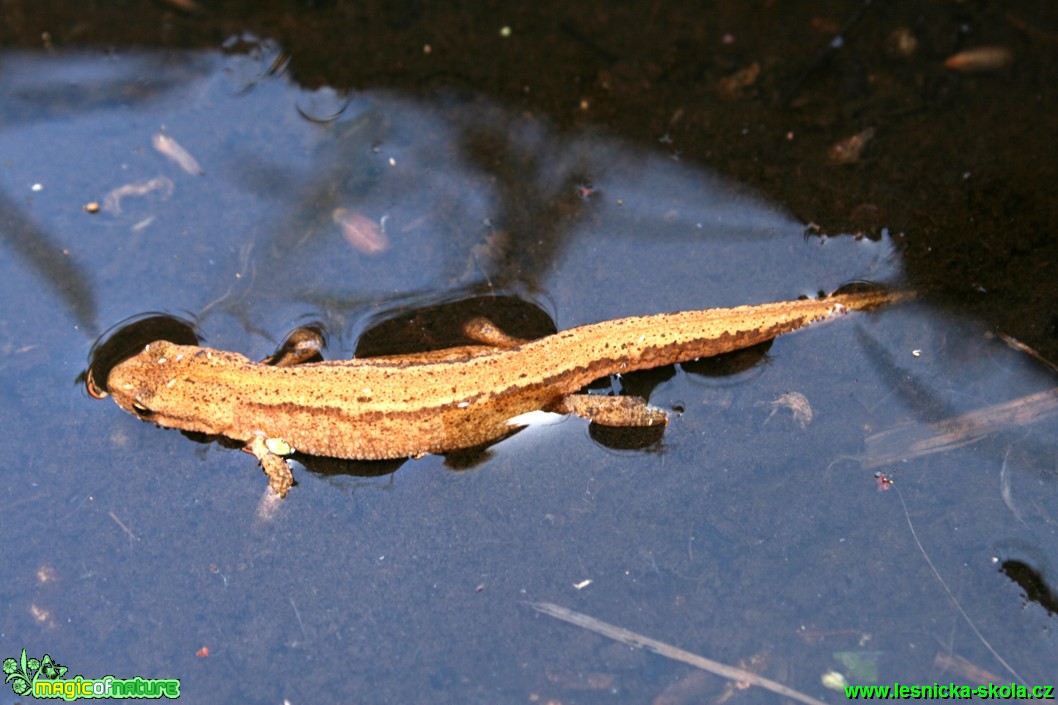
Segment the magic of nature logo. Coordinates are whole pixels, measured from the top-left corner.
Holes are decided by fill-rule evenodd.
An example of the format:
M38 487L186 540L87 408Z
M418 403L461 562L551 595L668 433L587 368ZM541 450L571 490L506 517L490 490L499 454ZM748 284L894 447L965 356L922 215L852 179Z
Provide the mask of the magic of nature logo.
M7 658L3 660L2 666L6 684L10 684L15 695L46 699L50 698L67 700L106 698L115 699L151 699L166 698L175 699L180 696L180 679L119 678L109 675L98 678L85 678L81 675L71 678L64 678L69 668L61 665L48 654L44 654L42 658L27 658L27 649L22 649L20 658Z

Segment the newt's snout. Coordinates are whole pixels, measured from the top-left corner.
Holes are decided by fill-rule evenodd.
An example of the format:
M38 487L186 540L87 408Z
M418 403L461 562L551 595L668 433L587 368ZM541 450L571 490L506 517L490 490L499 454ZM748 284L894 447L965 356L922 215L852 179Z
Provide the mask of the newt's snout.
M195 346L182 346L163 341L147 344L142 352L116 365L108 376L106 388L118 406L143 420L174 428L191 431L213 432L196 422L202 403L196 396L198 386L195 382L196 368L210 365L210 361L200 354L204 350Z

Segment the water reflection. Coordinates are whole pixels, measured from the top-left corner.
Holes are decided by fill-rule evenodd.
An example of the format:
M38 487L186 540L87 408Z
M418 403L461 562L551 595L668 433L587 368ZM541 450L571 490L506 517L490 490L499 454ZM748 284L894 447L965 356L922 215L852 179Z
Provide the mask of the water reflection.
M1050 617L1058 616L1058 596L1052 586L1054 582L1047 579L1045 575L1053 575L1053 571L1042 572L1040 568L1016 559L1006 559L1000 564L999 571L1005 575L1022 589L1026 603L1036 603L1045 610ZM1048 564L1043 562L1044 567Z
M93 113L112 112L131 105L144 105L160 99L193 78L202 76L201 67L189 54L190 61L174 64L159 56L144 54L130 61L112 60L95 54L87 61L80 55L45 57L22 53L8 53L4 58L3 84L5 97L0 124L6 134L0 136L9 165L19 172L35 171L40 167L37 141L21 142L25 128L32 131L43 122L81 121ZM5 194L0 194L0 237L6 246L60 298L68 312L91 338L99 329L96 295L83 264L84 258L71 255L67 238L60 238L49 232L48 226L37 222L32 214ZM37 180L34 189L44 190L42 182Z
M7 635L49 648L87 673L115 670L94 645L105 634L139 671L164 663L218 700L277 702L293 678L262 664L291 663L303 692L327 692L351 701L434 701L438 682L449 699L613 699L610 691L570 694L566 672L598 673L627 700L649 701L684 672L537 622L517 606L526 600L558 602L734 662L770 650L773 669L799 688L825 698L818 678L852 651L869 654L882 679L948 679L960 656L984 670L1005 673L988 648L1037 682L1053 671L1053 608L1041 583L1053 587L1055 483L1054 417L987 431L977 443L914 455L906 435L874 448L870 439L898 428L923 429L1055 387L1050 371L927 301L789 336L747 358L714 362L603 383L680 412L650 452L600 449L582 423L530 428L480 456L450 461L478 472L448 472L432 457L404 469L320 467L268 523L254 513L262 483L247 459L145 429L135 419L71 393L69 383L88 346L83 329L145 311L183 311L215 346L262 360L294 328L317 322L328 334L326 358L405 350L416 334L450 345L448 315L463 302L486 302L509 330L523 336L631 315L788 299L858 280L897 281L900 267L887 241L810 238L780 209L670 152L655 136L633 146L592 131L561 132L532 115L466 95L308 94L284 76L281 50L244 37L241 53L5 56L1 186L5 243L0 262L8 314L0 323L8 394L0 409L11 437L3 577ZM161 177L173 183L170 198L126 198L119 214L82 209L120 187ZM163 129L195 157L205 175L191 176L151 146ZM193 654L206 641L250 679L241 691ZM803 425L773 404L794 392L812 406L812 421ZM893 491L879 491L868 456L882 454ZM985 647L953 607L931 564L989 645Z
M22 261L26 268L34 272L63 303L69 313L83 328L88 336L93 336L98 329L98 310L94 292L82 267L72 261L67 252L57 241L11 200L0 194L0 238L10 253Z
M249 54L197 55L171 62L160 76L130 92L135 75L155 76L158 60L147 53L93 62L82 56L52 58L30 71L42 86L56 86L54 75L78 75L68 95L56 89L21 126L15 123L0 139L16 165L8 174L16 180L35 170L66 207L46 212L38 234L15 237L27 228L7 228L10 241L65 298L67 308L84 323L94 319L97 297L128 315L135 299L149 299L140 309L178 305L203 317L234 318L242 329L269 337L277 322L324 314L340 330L351 313L386 300L419 305L449 289L550 297L553 308L574 309L571 298L586 268L620 270L609 258L629 242L660 258L689 245L762 244L800 232L802 227L773 206L702 169L593 134L557 135L540 121L476 99L449 94L427 102L381 93L343 96L332 120L309 122L297 112L306 94L273 73L281 52L270 44L251 45ZM165 181L169 199L135 198L89 219L79 206L131 187ZM151 290L131 292L115 274L115 247L151 265ZM195 179L150 146L160 134L179 135L179 142L209 173ZM710 271L673 272L673 276L715 277L730 292L747 292L746 279L719 261ZM591 297L603 302L626 295L619 276L596 284ZM35 93L19 87L16 115L29 115ZM140 131L118 127L128 106L136 106ZM203 107L210 106L209 121L240 126L227 134L204 122ZM77 119L52 122L57 100ZM834 289L842 280L832 275L807 286ZM8 222L30 221L11 205ZM90 176L75 167L84 160L95 165ZM81 262L100 274L90 284ZM778 291L755 299L788 297L790 291ZM875 274L858 267L839 276ZM254 114L270 115L269 120L245 121ZM65 233L53 245L47 231ZM24 144L46 145L29 155Z
M105 385L110 372L114 366L138 353L149 343L164 340L180 345L199 345L204 338L192 322L170 314L154 313L144 313L133 317L114 326L100 337L89 353L89 365L80 378L85 383L88 394L94 398L101 399L107 395Z

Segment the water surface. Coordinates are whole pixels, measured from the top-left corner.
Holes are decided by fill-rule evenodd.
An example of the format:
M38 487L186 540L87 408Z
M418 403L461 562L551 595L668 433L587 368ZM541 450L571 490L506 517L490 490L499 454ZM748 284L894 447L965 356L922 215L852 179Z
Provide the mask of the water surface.
M12 439L6 472L3 655L49 653L76 673L178 677L193 701L526 702L644 702L691 676L689 669L535 614L526 602L554 602L725 662L755 662L761 673L833 703L844 699L819 683L830 669L865 683L867 671L846 666L847 652L876 665L879 682L968 681L936 658L954 654L1003 679L1038 683L1053 675L1055 615L1000 568L1016 560L1056 585L1054 419L1002 428L952 451L872 465L870 453L900 453L901 438L931 433L928 424L1048 389L1054 374L988 334L987 327L923 300L876 314L852 316L778 340L761 363L722 377L678 368L643 380L612 380L615 389L643 384L673 419L660 442L638 451L606 448L576 418L532 426L466 464L431 455L383 475L295 471L300 483L280 505L267 502L265 478L249 456L151 427L78 391L75 380L98 333L131 315L160 310L194 318L209 344L262 358L295 326L318 320L330 333L327 358L351 356L361 333L390 314L475 297L516 297L547 313L559 328L628 315L796 298L861 280L901 283L900 261L886 239L820 239L779 207L678 154L666 141L635 146L597 129L560 130L541 117L467 93L306 90L276 70L280 48L250 39L226 52L7 53L4 58L0 185L2 236L4 426ZM202 167L192 174L151 146L159 133L178 141ZM814 412L806 426L775 401L800 394ZM720 696L724 682L706 679L693 697Z

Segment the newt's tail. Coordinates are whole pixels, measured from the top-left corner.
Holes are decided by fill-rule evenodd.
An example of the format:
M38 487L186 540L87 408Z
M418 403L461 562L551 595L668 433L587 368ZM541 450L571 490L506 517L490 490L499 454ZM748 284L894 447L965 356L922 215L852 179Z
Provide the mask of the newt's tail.
M538 355L549 360L551 365L565 369L562 386L571 392L600 377L695 360L749 347L771 340L778 336L854 310L867 311L915 298L913 291L870 288L857 284L821 298L793 300L755 305L634 317L581 326L523 346L522 351L530 357ZM555 365L555 360L572 362Z
M867 311L911 300L918 296L918 292L908 289L891 289L875 284L867 282L854 282L841 287L828 296L819 300L840 303L850 310L863 310Z

